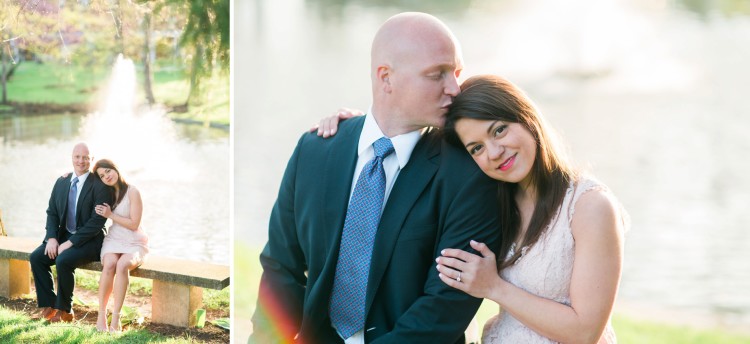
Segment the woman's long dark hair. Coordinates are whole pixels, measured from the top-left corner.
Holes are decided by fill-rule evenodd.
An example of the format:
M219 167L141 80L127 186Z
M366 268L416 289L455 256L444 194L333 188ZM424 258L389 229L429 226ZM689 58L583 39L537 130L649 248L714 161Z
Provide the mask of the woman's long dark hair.
M513 264L521 257L523 247L530 247L537 242L560 208L568 186L576 177L575 173L556 146L551 132L547 129L542 116L535 108L533 104L520 89L502 77L489 75L479 75L466 80L461 86L461 92L454 100L448 113L445 129L448 141L465 149L455 130L455 123L463 118L519 123L530 131L536 142L536 151L535 160L530 172L531 182L536 191L536 204L527 230L520 246L516 248L514 254L508 258L511 247L519 235L521 222L519 210L514 197L518 191L518 184L498 181L498 191L500 230L500 249L497 255L499 271Z
M99 168L111 169L115 171L118 175L118 180L114 186L116 193L116 200L114 206L113 204L111 208L113 211L116 207L122 200L128 189L128 185L117 167L111 160L107 159L99 159L95 164L92 171L95 176L101 180L97 172Z

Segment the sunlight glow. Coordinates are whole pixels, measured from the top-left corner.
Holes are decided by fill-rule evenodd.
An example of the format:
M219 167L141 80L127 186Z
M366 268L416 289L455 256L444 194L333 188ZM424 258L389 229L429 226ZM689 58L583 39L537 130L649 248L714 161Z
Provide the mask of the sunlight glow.
M113 67L111 79L104 98L105 102L100 106L101 110L88 115L82 120L81 129L82 140L88 143L96 160L106 158L113 160L120 168L122 173L127 177L136 174L140 179L157 180L193 180L195 173L170 148L177 139L175 127L162 108L136 107L136 71L133 61L119 55Z

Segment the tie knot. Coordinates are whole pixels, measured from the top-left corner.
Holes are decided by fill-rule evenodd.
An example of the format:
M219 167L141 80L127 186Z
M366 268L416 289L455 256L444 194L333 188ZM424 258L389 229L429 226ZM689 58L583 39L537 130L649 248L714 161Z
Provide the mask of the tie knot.
M78 180L78 177L77 176L73 178L71 182L71 184L77 184Z
M390 139L386 137L382 137L373 143L374 150L377 157L384 158L390 154L394 152L394 148Z

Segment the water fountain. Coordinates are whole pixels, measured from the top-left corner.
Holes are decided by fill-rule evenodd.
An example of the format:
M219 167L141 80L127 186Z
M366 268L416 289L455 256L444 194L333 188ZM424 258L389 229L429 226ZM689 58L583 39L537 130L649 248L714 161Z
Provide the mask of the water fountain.
M109 158L117 164L126 180L140 189L144 204L142 224L149 234L152 252L158 255L228 264L230 235L229 228L229 133L217 129L192 126L172 122L161 107L150 108L137 105L140 99L134 62L119 56L112 66L112 74L106 87L101 90L98 110L88 114L55 114L31 116L16 116L0 123L0 193L0 208L3 212L3 220L9 235L42 239L45 223L45 211L52 186L56 178L71 170L70 152L74 144L82 141L88 144L94 159Z

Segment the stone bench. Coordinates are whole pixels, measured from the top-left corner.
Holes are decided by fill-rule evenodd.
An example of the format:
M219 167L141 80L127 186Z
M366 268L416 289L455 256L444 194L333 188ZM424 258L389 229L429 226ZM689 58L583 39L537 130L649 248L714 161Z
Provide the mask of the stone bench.
M130 276L152 279L153 283L151 300L152 312L151 322L173 325L183 327L191 327L195 325L195 311L202 307L202 288L209 288L219 290L226 288L229 284L230 275L228 266L149 255L145 264L131 271ZM0 296L7 298L14 298L31 292L30 286L31 276L29 259L30 255L41 243L41 239L9 237L0 236ZM98 262L93 262L82 266L78 269L101 271L103 266Z

